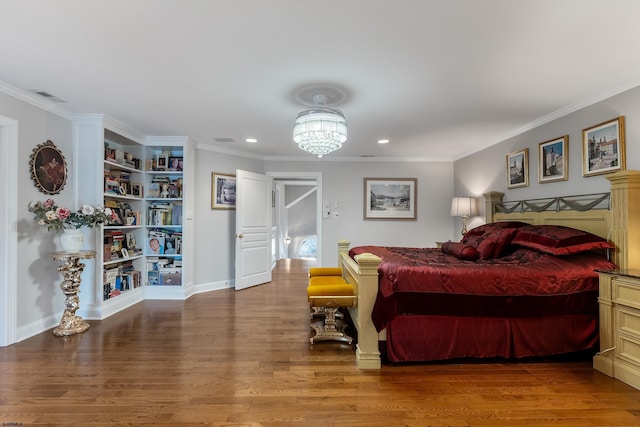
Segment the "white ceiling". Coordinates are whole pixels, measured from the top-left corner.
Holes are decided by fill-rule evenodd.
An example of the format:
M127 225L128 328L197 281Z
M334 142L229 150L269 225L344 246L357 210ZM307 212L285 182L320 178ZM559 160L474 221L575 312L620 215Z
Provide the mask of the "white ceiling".
M3 0L0 4L0 80L23 91L43 90L67 102L58 106L76 113L103 113L146 135L188 135L200 144L264 156L316 158L297 149L290 134L296 114L305 107L297 94L315 86L331 86L345 97L338 106L347 118L349 138L343 149L324 158L368 156L451 160L491 145L588 102L640 84L640 0L146 0ZM257 145L244 142L247 136L259 139ZM379 138L390 138L390 144L377 145ZM232 138L234 142L215 142L215 138Z

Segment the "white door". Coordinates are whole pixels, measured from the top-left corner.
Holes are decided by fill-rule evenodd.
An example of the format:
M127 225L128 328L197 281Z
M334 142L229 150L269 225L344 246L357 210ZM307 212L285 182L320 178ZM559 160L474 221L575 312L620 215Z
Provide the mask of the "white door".
M271 222L272 200L272 178L267 176L240 170L236 170L236 237L235 260L235 289L238 290L271 281L272 276L271 265Z

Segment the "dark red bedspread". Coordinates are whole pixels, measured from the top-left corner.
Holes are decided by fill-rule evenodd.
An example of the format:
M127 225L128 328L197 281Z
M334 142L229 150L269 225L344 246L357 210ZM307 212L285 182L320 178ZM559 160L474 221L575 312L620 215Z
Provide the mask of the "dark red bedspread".
M379 268L380 278L379 293L372 316L375 326L379 331L398 315L410 314L497 317L539 317L552 315L593 313L597 314L598 276L594 270L616 268L606 258L598 254L586 253L559 257L524 248L517 249L507 256L499 259L467 261L442 253L439 249L368 246L361 246L350 249L350 256L368 252L380 256L383 260Z

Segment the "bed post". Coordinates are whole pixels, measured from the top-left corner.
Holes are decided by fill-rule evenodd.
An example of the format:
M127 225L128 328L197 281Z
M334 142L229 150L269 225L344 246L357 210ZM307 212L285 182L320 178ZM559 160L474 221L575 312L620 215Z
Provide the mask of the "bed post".
M381 369L381 364L379 345L379 336L371 317L373 310L379 287L379 279L378 268L381 260L378 256L368 253L363 253L354 257L360 268L360 279L358 287L358 342L356 346L357 364L360 369Z
M626 170L609 174L605 177L611 182L611 235L610 239L616 246L613 257L613 262L621 269L640 269L640 228L640 171Z
M482 194L485 200L485 215L486 223L490 223L494 222L493 215L495 211L494 207L496 203L501 203L503 199L504 193L500 192L490 192Z
M378 256L368 253L364 253L356 256L354 262L348 255L350 241L340 240L338 244L339 265L343 270L343 275L346 281L354 285L357 295L357 305L349 310L358 333L358 341L356 345L356 353L357 365L359 369L381 369L381 364L379 345L379 337L372 320L371 316L378 291L378 267L381 261Z

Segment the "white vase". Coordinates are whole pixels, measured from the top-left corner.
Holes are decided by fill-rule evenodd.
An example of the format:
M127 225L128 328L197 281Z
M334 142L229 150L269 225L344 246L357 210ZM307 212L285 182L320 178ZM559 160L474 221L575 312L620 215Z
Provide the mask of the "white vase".
M84 236L81 229L63 229L63 234L60 235L60 243L63 251L68 252L79 252L83 246L84 240Z

